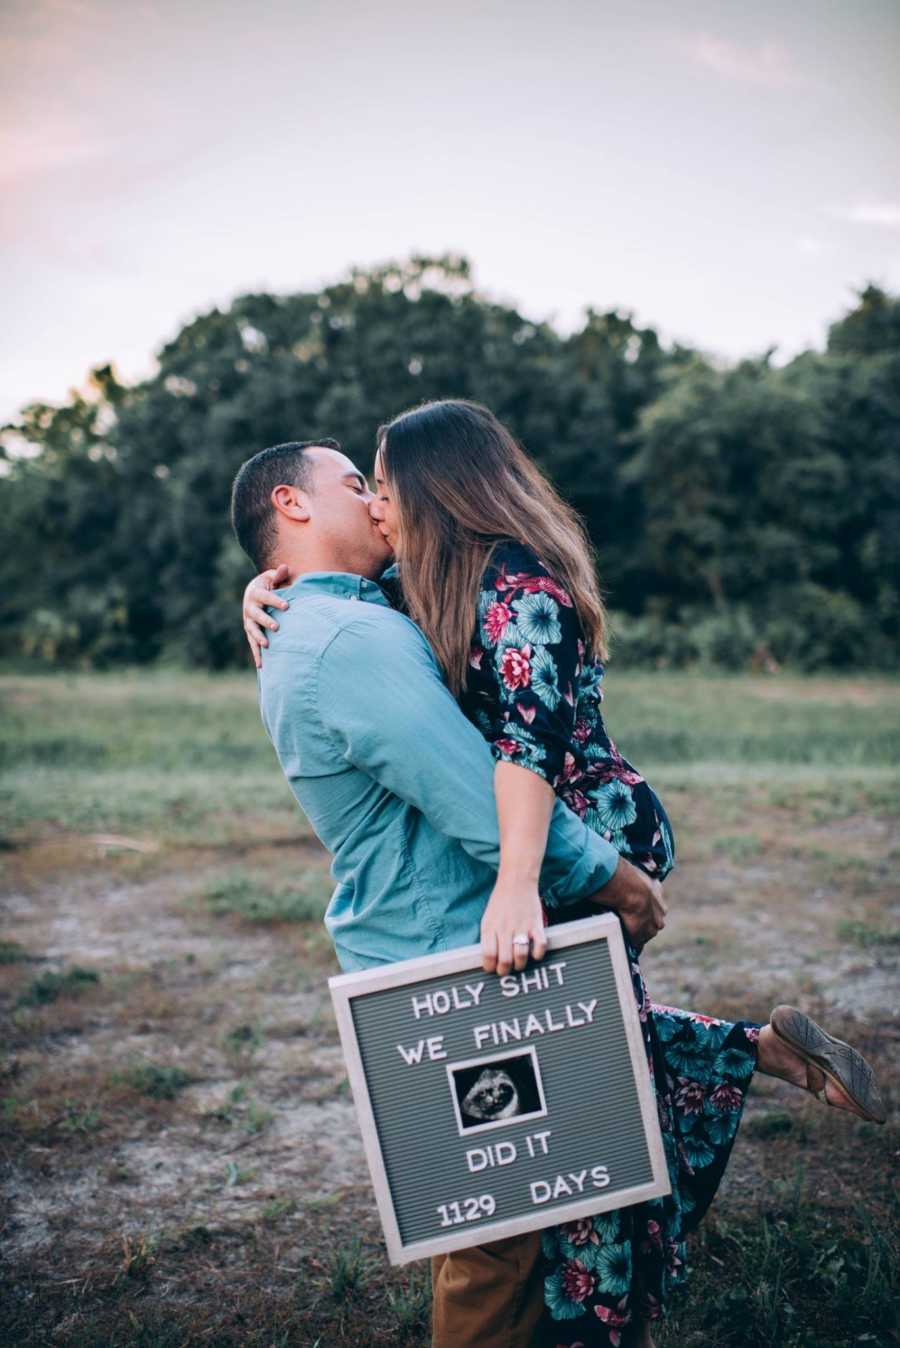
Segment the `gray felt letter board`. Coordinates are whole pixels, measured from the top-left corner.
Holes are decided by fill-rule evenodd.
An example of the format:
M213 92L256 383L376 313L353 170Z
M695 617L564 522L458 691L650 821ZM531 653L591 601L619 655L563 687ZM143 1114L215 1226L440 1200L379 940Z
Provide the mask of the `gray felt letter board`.
M574 1219L668 1193L669 1182L621 929L615 916L608 914L550 928L546 959L504 977L483 973L477 945L330 979L330 986L389 1256L397 1264Z

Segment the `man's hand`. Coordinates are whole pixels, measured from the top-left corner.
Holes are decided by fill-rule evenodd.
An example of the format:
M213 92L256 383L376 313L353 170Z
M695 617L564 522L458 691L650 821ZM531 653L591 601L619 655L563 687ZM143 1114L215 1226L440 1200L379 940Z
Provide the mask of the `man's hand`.
M613 910L617 913L635 947L639 950L664 928L667 905L662 896L661 882L652 879L643 871L620 858L616 871L607 883L591 897L591 902Z

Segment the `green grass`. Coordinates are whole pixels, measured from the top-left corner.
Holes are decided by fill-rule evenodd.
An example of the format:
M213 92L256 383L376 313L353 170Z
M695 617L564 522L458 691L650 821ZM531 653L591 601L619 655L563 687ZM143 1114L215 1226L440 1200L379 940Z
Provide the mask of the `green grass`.
M651 675L615 670L608 676L604 716L624 755L643 770L645 765L727 764L731 768L775 764L792 767L814 766L841 774L846 768L894 767L900 762L900 685L889 679L859 679L679 674ZM869 705L859 705L841 690L863 686Z
M723 854L736 862L744 862L759 856L763 849L762 844L756 834L738 835L721 835L713 839L713 850Z
M880 1348L896 1341L898 1322L898 1228L872 1221L864 1207L858 1208L848 1220L838 1221L806 1194L778 1212L749 1212L745 1221L713 1221L704 1228L699 1243L702 1255L687 1295L676 1299L673 1316L656 1337L660 1348L805 1348L849 1348L865 1344Z
M57 972L48 971L35 978L19 996L16 1003L17 1007L34 1007L53 1003L61 996L78 994L87 986L98 984L100 980L96 971L75 966L68 970Z
M195 1080L189 1073L178 1067L147 1062L135 1064L123 1070L113 1072L109 1078L113 1084L124 1083L141 1094L153 1099L175 1099L180 1090Z
M837 932L838 937L866 948L877 949L900 945L900 928L889 928L873 925L861 920L846 920L838 923Z
M272 885L261 882L258 876L250 872L235 870L228 876L203 889L201 896L214 914L232 914L254 923L321 921L332 889L326 878L314 873L295 877L293 884Z
M0 821L7 832L31 831L41 826L69 831L134 830L179 842L221 843L232 838L234 829L285 838L309 832L283 778L260 719L253 675L213 675L140 672L123 675L41 675L0 678Z
M26 962L29 958L28 952L15 940L0 940L0 965L6 965Z
M0 827L17 835L37 829L134 831L176 844L199 843L218 845L248 835L287 840L310 832L288 790L259 717L253 673L215 675L142 670L123 674L38 674L0 676ZM842 796L861 781L897 809L900 754L900 685L891 680L638 673L614 670L607 679L606 720L626 757L663 786L762 782L785 794L822 790L825 809L839 808Z

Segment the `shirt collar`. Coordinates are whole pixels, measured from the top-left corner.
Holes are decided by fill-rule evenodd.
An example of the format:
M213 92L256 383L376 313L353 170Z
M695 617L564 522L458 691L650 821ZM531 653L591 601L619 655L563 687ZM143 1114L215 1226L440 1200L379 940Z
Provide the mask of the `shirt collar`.
M389 602L384 592L376 582L357 574L338 572L312 572L303 574L290 586L278 592L288 597L295 597L307 594L326 594L336 598L360 600L389 606Z

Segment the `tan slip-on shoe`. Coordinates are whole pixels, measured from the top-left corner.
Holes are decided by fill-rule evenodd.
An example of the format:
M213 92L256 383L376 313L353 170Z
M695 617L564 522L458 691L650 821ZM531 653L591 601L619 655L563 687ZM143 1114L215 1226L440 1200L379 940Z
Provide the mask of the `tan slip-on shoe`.
M883 1124L888 1116L877 1086L873 1070L866 1060L856 1049L829 1034L802 1012L791 1006L779 1005L772 1012L770 1022L774 1033L806 1062L817 1068L861 1110L867 1120ZM810 1092L832 1105L823 1092L807 1087Z

